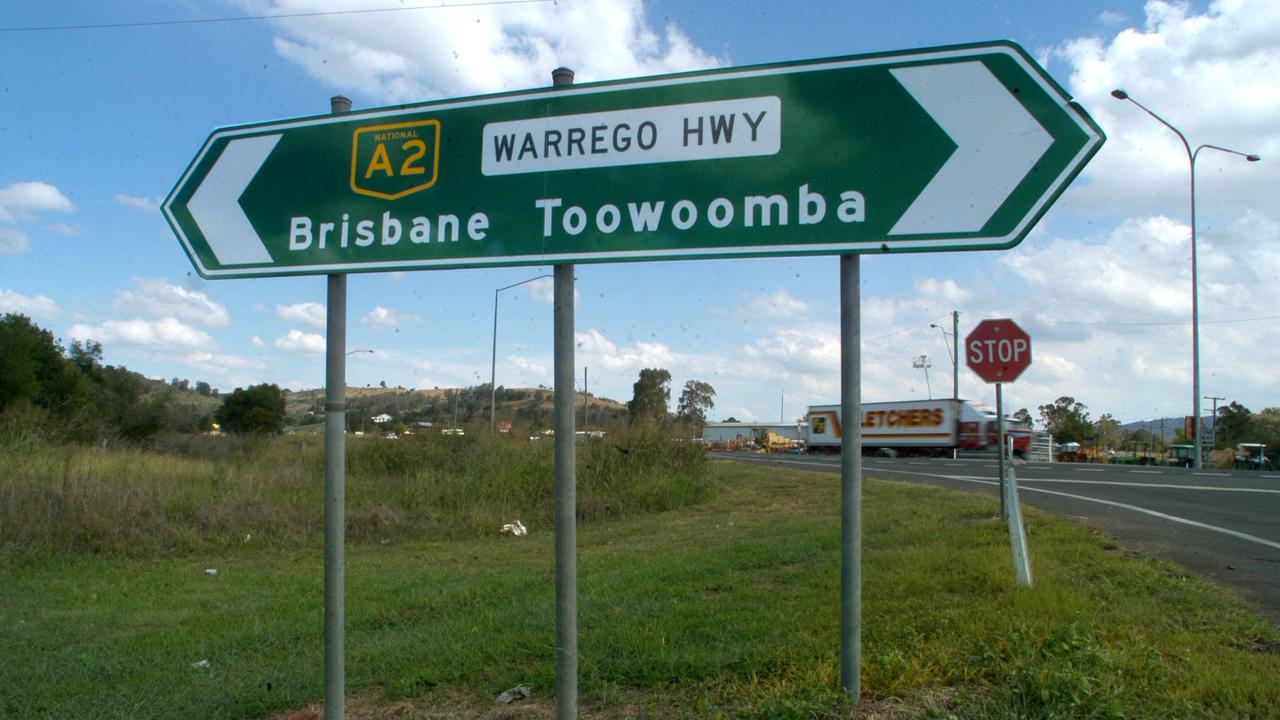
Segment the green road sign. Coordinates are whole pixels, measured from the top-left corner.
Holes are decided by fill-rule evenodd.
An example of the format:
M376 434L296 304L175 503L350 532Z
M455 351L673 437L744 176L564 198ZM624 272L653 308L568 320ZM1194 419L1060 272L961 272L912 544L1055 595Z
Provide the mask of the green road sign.
M989 249L1016 246L1100 147L1104 133L1020 47L1003 42L712 71L486 96L226 128L213 132L162 207L200 275L209 278L463 267L722 257Z

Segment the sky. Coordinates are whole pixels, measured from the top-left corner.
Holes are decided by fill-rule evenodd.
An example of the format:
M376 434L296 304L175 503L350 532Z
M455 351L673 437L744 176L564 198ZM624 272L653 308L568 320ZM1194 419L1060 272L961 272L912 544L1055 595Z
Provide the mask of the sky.
M203 380L224 391L265 381L300 390L324 385L324 276L203 280L197 275L158 207L216 127L326 113L331 95L347 95L357 109L547 86L553 67L571 66L580 82L1007 39L1020 43L1107 133L1102 150L1021 244L1010 250L866 256L861 260L862 394L864 402L951 396L951 312L958 311L961 339L983 318L1013 318L1032 338L1034 363L1003 391L1007 407L1031 409L1067 395L1124 422L1192 413L1190 182L1186 152L1175 134L1134 105L1109 96L1117 86L1180 129L1193 147L1205 143L1263 156L1259 163L1207 148L1196 160L1202 394L1254 409L1280 406L1280 201L1280 3L1264 0L1173 3L1117 0L936 2L693 0L610 0L420 3L410 0L9 0L0 10L0 310L23 313L64 341L101 341L106 361L153 377ZM716 391L712 420L795 420L808 406L839 401L839 263L836 256L577 265L576 270L576 376L593 394L626 402L642 367L663 367L672 373L672 410L686 380L707 381ZM458 387L490 381L495 289L551 272L550 266L352 274L348 288L348 349L351 386ZM552 386L552 287L545 278L500 293L496 383L510 387ZM959 396L993 404L995 391L966 368L961 356Z

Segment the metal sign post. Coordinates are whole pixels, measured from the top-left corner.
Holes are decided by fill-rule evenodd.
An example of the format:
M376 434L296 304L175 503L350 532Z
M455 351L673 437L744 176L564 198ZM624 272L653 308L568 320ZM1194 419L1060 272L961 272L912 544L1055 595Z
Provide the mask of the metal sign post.
M998 470L1000 487L1000 515L1003 520L1008 517L1005 488L1006 481L1004 443L1005 434L1002 392L1003 383L996 382L995 386L997 425Z
M965 338L966 363L982 380L995 385L999 487L1001 517L1008 522L1016 578L1018 586L1031 586L1029 558L1016 487L1016 478L1012 462L1012 441L1006 449L1003 397L1003 384L1017 379L1032 362L1032 342L1026 332L1012 320L1006 319L982 320Z
M1002 484L1003 492L1007 493L1008 521L1016 583L1020 587L1030 587L1032 583L1029 555L1017 488L1016 475L1013 464L1009 462L1007 482ZM1001 455L1007 450L1012 454L1012 437L1007 446L1001 445Z
M841 604L840 682L852 702L856 703L860 697L862 538L861 514L862 474L862 440L860 384L860 257L855 254L840 257L841 379L841 423L843 427L841 453Z
M554 345L555 511L556 621L557 650L556 655L557 720L576 720L578 704L577 583L576 526L576 430L574 320L574 265L558 263L553 270ZM559 89L573 84L573 70L562 67L553 71L553 85Z
M325 548L324 569L325 720L345 720L345 504L346 356L347 280L346 274L330 274L327 279L325 444L325 486L324 519ZM331 98L331 111L335 114L350 111L352 101L339 95Z

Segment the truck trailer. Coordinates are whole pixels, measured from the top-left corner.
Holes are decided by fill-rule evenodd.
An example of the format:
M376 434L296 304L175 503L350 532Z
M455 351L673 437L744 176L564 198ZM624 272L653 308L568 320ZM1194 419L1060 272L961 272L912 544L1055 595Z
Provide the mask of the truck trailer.
M950 455L953 450L965 452L994 451L999 448L997 417L993 411L966 400L943 399L862 403L862 443L864 453L879 453L893 455ZM818 405L808 407L808 447L811 452L839 452L844 437L839 405ZM1021 457L1028 451L1034 434L1031 429L1006 424L1005 435L1013 440L1015 456Z

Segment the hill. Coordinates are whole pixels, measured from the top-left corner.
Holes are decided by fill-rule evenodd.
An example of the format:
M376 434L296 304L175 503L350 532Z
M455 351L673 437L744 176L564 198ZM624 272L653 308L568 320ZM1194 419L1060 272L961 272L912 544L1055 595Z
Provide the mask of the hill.
M348 423L350 429L368 431L373 427L372 418L385 414L391 417L388 426L408 426L420 422L449 427L488 423L491 398L488 384L463 388L408 389L401 387L349 387L347 391ZM553 391L548 388L507 388L499 386L495 394L497 421L537 430L551 427L554 408ZM317 388L287 393L286 400L287 422L295 427L323 423L325 390ZM589 423L592 427L627 418L626 406L614 400L577 392L575 404L581 428ZM589 407L589 421L583 421L583 411Z
M1171 442L1184 429L1184 417L1171 417L1167 418L1158 418L1127 423L1120 426L1123 431L1135 432L1140 430L1145 431L1153 437L1160 439L1167 443ZM1211 433L1214 419L1206 415L1203 421L1206 432Z

